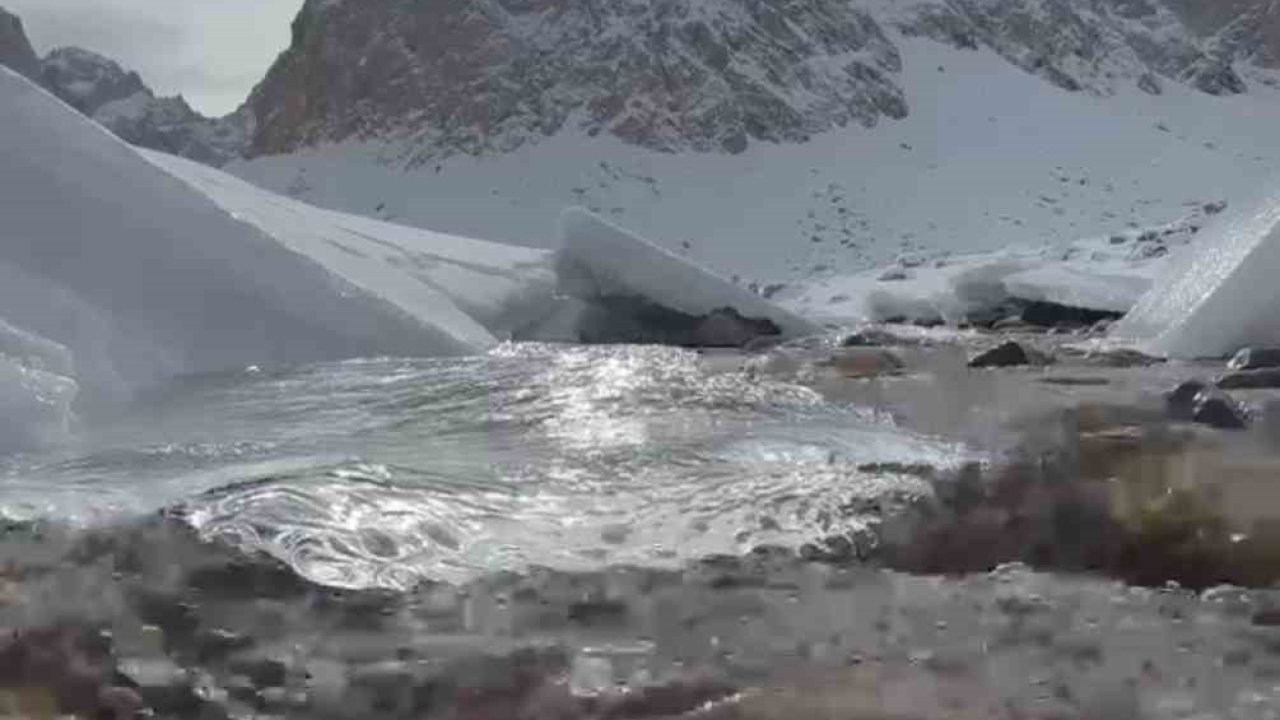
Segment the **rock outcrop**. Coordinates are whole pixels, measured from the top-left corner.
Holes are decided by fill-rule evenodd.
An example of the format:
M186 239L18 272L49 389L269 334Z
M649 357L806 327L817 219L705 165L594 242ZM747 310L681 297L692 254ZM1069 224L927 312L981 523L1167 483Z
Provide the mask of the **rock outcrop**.
M26 34L21 19L0 7L0 65L4 65L29 78L36 78L39 74L39 60Z
M132 144L185 157L212 165L220 165L238 155L245 142L243 115L238 113L221 119L206 118L193 110L182 97L157 97L136 72L127 71L114 61L92 52L78 48L56 48L41 61L40 82L61 99Z
M894 78L901 65L899 54L869 14L842 0L790 3L777 0L717 0L700 4L667 0L451 0L426 4L310 0L295 20L292 43L248 101L258 126L249 146L251 155L288 152L316 142L389 135L411 140L413 160L459 153L503 152L569 127L594 135L603 132L657 151L739 152L754 140L798 142L830 128L906 116L906 101Z

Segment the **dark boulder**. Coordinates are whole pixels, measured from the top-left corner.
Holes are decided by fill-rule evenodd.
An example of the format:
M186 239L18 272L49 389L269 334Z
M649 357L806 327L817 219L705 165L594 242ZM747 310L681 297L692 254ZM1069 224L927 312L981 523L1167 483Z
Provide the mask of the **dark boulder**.
M1234 430L1245 429L1248 425L1247 416L1238 403L1223 391L1200 380L1192 380L1182 383L1166 395L1166 413L1172 420L1189 421L1219 429Z

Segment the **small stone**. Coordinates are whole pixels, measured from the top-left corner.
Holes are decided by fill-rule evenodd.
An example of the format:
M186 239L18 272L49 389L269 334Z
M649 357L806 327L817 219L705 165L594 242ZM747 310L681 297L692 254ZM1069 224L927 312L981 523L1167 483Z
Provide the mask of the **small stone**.
M1228 373L1220 378L1217 383L1218 387L1225 389L1247 389L1280 388L1280 368L1263 368L1265 369L1247 370Z
M969 367L976 368L1008 367L1029 365L1031 360L1024 348L1018 343L1009 341L975 356L969 363Z
M1280 368L1280 348L1261 348L1247 347L1240 350L1232 357L1227 366L1231 371L1253 370L1265 368Z
M889 282L906 280L910 277L908 273L905 269L898 267L891 267L884 271L877 279L881 282Z

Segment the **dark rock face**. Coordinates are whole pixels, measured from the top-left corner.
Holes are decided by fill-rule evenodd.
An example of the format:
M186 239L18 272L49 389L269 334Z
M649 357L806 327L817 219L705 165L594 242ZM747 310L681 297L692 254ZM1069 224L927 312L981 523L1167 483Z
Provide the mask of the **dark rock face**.
M909 109L893 78L901 66L899 54L870 15L843 1L719 0L708 4L667 0L445 0L410 4L380 0L352 2L308 1L293 25L293 41L247 102L257 125L249 147L250 155L288 152L317 141L392 135L413 141L415 160L458 153L504 152L569 126L593 135L604 132L657 151L740 152L753 140L802 142L814 133L849 124L874 125L883 117L902 118Z
M0 7L0 63L29 78L38 78L40 70L39 61L27 37L21 20Z

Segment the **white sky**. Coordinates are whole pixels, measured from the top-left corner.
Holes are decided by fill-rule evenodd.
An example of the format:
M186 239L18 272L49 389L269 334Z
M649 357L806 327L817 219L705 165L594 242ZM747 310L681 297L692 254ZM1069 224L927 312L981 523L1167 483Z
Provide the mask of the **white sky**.
M279 52L289 44L291 22L303 0L0 0L0 4L22 18L28 35L40 55L59 45L76 45L101 53L138 72L152 89L162 95L183 94L195 109L210 115L220 115L235 109L259 80Z

